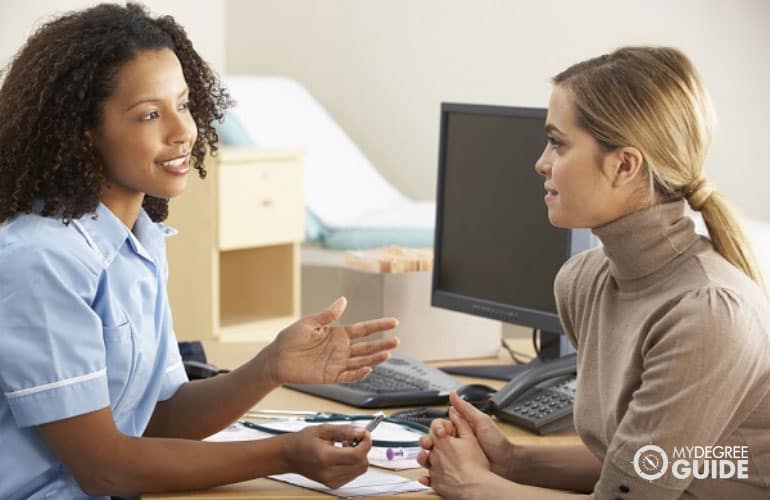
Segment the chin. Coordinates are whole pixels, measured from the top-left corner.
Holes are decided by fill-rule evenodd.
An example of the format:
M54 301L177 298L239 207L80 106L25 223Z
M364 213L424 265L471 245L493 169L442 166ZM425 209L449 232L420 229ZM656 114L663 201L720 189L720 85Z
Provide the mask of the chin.
M164 189L158 190L158 193L147 193L159 198L171 199L176 197L180 195L186 190L187 185L186 178L180 183L172 186L168 186Z
M548 214L548 218L551 225L557 228L567 229L587 227L588 226L577 224L575 220L570 220L569 217L554 211L549 210Z

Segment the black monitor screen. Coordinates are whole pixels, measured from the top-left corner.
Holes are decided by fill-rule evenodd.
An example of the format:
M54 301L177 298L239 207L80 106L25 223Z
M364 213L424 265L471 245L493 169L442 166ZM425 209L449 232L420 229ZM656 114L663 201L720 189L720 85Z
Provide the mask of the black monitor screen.
M434 304L552 331L560 331L553 291L553 281L559 269L572 253L572 231L551 227L544 202L544 179L535 170L535 164L543 150L546 140L544 126L546 111L542 109L497 107L443 104L438 193L437 199L436 268L434 272Z

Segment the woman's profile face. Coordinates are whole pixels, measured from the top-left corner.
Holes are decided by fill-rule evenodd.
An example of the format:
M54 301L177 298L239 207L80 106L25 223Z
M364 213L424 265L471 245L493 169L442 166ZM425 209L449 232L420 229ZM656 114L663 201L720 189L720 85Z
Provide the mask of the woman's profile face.
M197 128L188 108L188 89L179 60L171 49L143 50L116 72L114 92L103 103L101 124L91 133L92 141L105 165L107 181L101 201L124 203L141 203L145 194L160 198L173 198L185 189L190 168L190 153L197 137Z
M579 126L575 119L575 110L572 97L568 90L556 85L553 90L549 103L546 125L548 141L542 154L535 166L536 171L544 177L545 199L549 219L552 225L565 228L587 227L592 228L600 226L617 218L616 194L608 177L604 174L606 154L601 151L599 144L587 131Z

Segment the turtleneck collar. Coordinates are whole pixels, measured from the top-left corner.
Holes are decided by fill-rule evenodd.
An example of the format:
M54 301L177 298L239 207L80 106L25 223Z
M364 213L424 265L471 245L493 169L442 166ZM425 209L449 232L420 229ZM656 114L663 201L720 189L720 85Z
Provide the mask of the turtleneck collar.
M593 230L594 234L603 242L605 255L609 258L609 271L621 287L641 278L650 277L666 267L676 257L684 252L699 239L694 230L694 225L691 219L684 215L684 200L655 205L630 214Z

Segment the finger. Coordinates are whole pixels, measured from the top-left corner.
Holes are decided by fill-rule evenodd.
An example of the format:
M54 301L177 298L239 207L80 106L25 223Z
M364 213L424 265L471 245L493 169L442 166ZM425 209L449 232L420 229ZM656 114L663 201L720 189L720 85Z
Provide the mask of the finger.
M449 397L451 406L455 408L465 420L469 422L472 428L476 429L476 425L482 423L488 416L479 410L471 404L463 399L454 391L451 391Z
M363 428L350 425L321 424L321 425L316 426L316 435L320 438L332 442L339 442L352 441L356 439L363 441L366 437L368 433Z
M446 420L442 419L434 419L431 424L430 429L430 433L434 440L434 444L436 438L442 438L450 434L451 434L451 429L448 433L445 424Z
M390 353L387 351L383 351L374 354L349 358L346 364L346 369L356 369L368 366L370 367L375 366L385 361L390 358Z
M398 325L398 320L394 318L380 318L378 319L365 321L346 326L350 339L353 339L363 337L371 334L396 328Z
M432 449L433 445L433 440L431 436L430 435L420 436L419 441L420 447L426 450L428 450Z
M339 297L328 307L310 318L311 319L322 325L326 325L335 321L341 317L347 306L347 299L344 297Z
M419 482L425 486L430 487L431 487L430 477L428 476L422 476L418 478L418 482Z
M444 428L446 435L455 436L456 434L456 430L453 425L450 421L444 420L443 422Z
M399 343L399 339L396 336L387 338L356 343L351 346L350 351L351 357L362 356L368 355L390 350L397 347Z
M421 450L418 454L416 458L417 462L423 467L426 468L430 468L429 458L429 454L430 453L425 450Z
M347 370L340 373L337 378L336 383L346 383L355 382L360 380L366 377L371 373L372 369L369 367L364 367L353 370Z
M459 413L455 408L451 407L449 409L449 415L450 419L454 426L458 437L474 436L474 434L472 429L469 424Z

